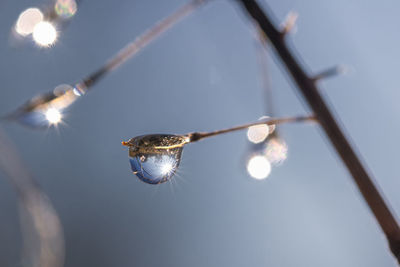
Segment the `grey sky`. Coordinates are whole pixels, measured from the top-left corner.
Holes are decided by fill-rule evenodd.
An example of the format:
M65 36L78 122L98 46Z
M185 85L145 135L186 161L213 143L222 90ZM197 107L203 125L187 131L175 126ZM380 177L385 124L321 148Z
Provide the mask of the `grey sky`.
M96 85L93 91L77 102L67 114L66 123L57 130L35 131L16 125L4 125L5 130L16 143L30 170L49 196L60 215L65 231L67 254L65 266L142 266L286 266L396 266L378 227L346 171L318 127L306 125L284 125L280 130L289 147L289 157L281 167L274 168L266 181L255 181L247 176L243 160L247 145L244 131L210 139L185 147L178 177L173 182L157 186L144 184L130 173L127 150L119 142L134 136L149 133L181 133L219 129L255 120L263 115L264 108L252 28L234 0L216 0L183 21L133 59ZM400 212L399 181L397 172L400 125L398 118L400 37L398 33L400 3L394 0L378 1L348 0L327 1L309 0L267 1L278 22L283 20L289 11L294 10L300 14L296 33L289 38L308 69L315 72L339 63L348 64L352 69L347 75L322 82L323 93L331 104L386 195L395 212ZM0 92L0 114L6 113L36 94L49 90L62 83L74 83L93 71L118 50L150 26L183 4L186 0L84 1L70 24L61 34L58 42L52 49L40 49L30 44L10 46L10 30L21 11L31 6L41 6L45 1L1 0L0 5L0 65L2 88ZM18 266L21 241L15 195L6 179L0 179L0 266ZM278 115L298 115L306 112L277 60L271 64L271 77Z

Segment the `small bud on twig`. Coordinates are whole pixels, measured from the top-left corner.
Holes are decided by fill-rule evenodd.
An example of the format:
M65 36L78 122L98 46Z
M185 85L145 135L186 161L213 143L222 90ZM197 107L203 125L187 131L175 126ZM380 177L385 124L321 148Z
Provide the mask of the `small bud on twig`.
M282 24L281 28L282 28L281 32L283 36L285 36L289 33L295 31L296 23L298 17L298 13L293 11L290 11Z
M339 65L332 67L325 70L317 74L312 78L315 82L325 79L340 75L346 74L348 72L349 68L345 65Z

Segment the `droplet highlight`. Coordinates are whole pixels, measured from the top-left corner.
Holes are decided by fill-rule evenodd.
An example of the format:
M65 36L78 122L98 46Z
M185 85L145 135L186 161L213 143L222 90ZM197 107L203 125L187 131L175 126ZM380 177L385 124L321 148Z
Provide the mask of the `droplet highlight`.
M34 26L32 36L36 44L43 47L48 47L52 45L56 41L57 37L57 32L55 26L51 23L47 21L41 21Z
M43 128L58 124L62 121L63 113L71 104L75 102L78 97L74 92L74 87L64 84L58 86L51 92L39 95L33 98L17 109L16 111L5 117L5 119L16 121L24 125L34 128Z

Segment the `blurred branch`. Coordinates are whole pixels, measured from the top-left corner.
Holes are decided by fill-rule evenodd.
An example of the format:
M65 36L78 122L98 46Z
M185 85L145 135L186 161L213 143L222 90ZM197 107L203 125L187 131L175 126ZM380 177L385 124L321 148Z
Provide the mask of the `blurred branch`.
M212 0L191 0L179 8L174 12L155 24L133 40L120 50L96 71L85 78L73 86L62 84L58 86L52 91L37 95L26 102L10 113L0 117L0 121L16 121L32 128L47 128L53 124L57 124L62 116L62 112L66 109L80 97L85 94L99 81L107 75L130 59L172 27L202 6ZM56 115L56 121L51 121L52 115ZM48 114L50 110L50 121Z
M400 264L400 228L397 221L386 203L382 194L374 183L372 178L351 146L329 108L319 92L315 80L307 75L304 69L295 58L287 46L284 38L286 31L280 31L274 26L269 17L260 7L256 0L239 0L244 10L259 26L268 38L299 90L314 113L322 128L351 174L353 179L388 240L392 252Z
M32 267L62 267L64 263L65 250L64 245L63 229L59 218L50 201L46 195L35 182L25 167L25 165L20 158L14 146L3 131L0 130L0 168L6 175L9 179L10 184L13 186L17 194L19 205L21 228L21 232L23 239L23 259L24 265Z
M337 65L339 66L335 66L322 71L314 76L312 79L317 82L318 81L322 80L336 76L343 74L345 74L347 71L347 67L343 65Z
M87 88L83 90L87 90L90 87L106 74L110 72L121 65L126 61L139 52L143 48L160 36L169 29L185 17L210 0L191 0L173 13L157 23L135 39L134 41L128 44L122 49L103 66L95 72L84 79L81 83L77 84L77 88Z

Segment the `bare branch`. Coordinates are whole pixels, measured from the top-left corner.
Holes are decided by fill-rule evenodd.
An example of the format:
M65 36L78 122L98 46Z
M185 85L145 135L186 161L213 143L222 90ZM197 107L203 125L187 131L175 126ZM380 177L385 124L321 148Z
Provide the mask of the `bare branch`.
M273 118L269 118L255 122L242 125L226 129L209 132L198 132L190 133L186 135L190 142L195 142L205 138L232 132L240 130L246 129L252 126L261 125L265 124L273 127L278 124L291 123L313 122L317 121L316 120L315 116L297 116L293 117Z
M339 66L335 66L322 71L314 76L312 79L317 82L318 81L322 80L347 73L348 69L346 66L342 65L337 65Z
M373 179L370 175L353 149L327 105L325 101L320 94L314 79L309 77L304 69L295 58L286 44L282 34L273 24L267 14L261 9L256 0L239 0L247 14L253 19L264 32L269 39L294 82L310 107L314 113L322 128L351 174L353 179L388 240L392 252L400 264L400 228L396 219L384 199L383 195L374 183Z
M292 11L288 13L285 20L282 24L281 29L282 27L281 33L284 35L286 35L294 30L295 30L296 24L298 17L298 13Z

